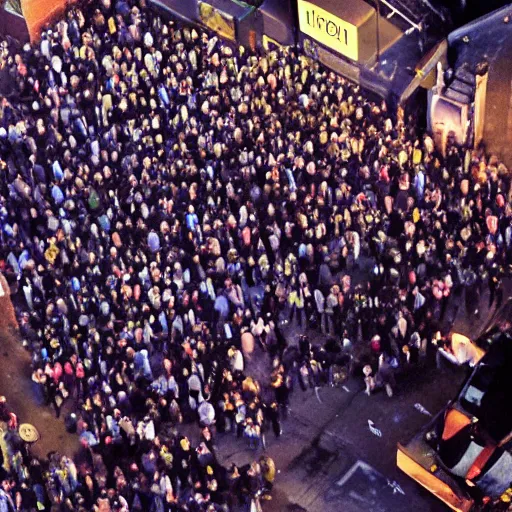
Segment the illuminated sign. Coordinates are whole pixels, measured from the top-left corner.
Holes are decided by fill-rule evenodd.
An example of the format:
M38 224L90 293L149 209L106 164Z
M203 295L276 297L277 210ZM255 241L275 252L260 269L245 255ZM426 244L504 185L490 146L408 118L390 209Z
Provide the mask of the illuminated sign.
M304 0L298 0L299 24L302 32L331 49L351 59L357 61L358 57L358 30L356 26L349 23L321 8L311 3Z
M203 24L220 35L220 36L233 41L235 40L235 22L232 16L219 10L207 3L200 1L199 4L199 16Z

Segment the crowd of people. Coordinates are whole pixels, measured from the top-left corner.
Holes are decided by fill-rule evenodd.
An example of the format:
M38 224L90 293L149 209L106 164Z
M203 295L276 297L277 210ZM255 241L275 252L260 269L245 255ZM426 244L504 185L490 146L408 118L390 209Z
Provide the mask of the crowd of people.
M217 458L215 439L221 432L246 437L251 449L264 448L267 430L279 438L294 382L305 388L341 382L344 370L364 373L369 394L375 388L374 371L383 385L392 387L394 367L412 364L424 357L435 332L442 329L448 297L466 287L467 308L477 314L479 289L488 284L492 300L501 300L499 279L510 263L512 240L509 170L482 151L469 152L449 143L443 156L428 135L419 134L411 123L394 119L384 102L370 101L357 86L307 60L296 49L277 49L263 56L232 46L205 32L164 19L139 0L100 0L70 9L62 20L42 32L41 42L18 49L1 42L0 62L15 83L17 100L2 101L0 123L0 269L18 288L19 327L26 347L31 351L35 381L43 399L59 415L65 404L74 403L75 415L64 418L75 425L88 455L79 462L53 454L43 472L39 462L22 457L0 489L0 510L15 510L181 511L248 510L254 497L269 492L276 472L272 460L265 456L247 467L224 468ZM294 351L287 336L291 324L323 332L329 339L320 349L304 337ZM201 426L201 441L195 449L180 431L180 424L195 421ZM371 261L371 278L352 284L364 261ZM363 357L354 358L355 346L365 348Z

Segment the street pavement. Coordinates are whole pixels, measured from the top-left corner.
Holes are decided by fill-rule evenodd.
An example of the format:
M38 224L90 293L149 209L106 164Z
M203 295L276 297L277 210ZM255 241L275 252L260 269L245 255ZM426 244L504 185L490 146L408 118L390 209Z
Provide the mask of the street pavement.
M283 422L283 435L276 440L272 432L267 433L266 452L275 460L278 471L272 500L263 503L264 512L354 512L363 511L376 512L443 511L447 508L429 493L396 468L396 447L398 442L407 443L431 418L414 408L419 403L433 416L456 395L466 374L465 368L455 368L446 364L440 369L433 367L412 368L408 373L399 377L395 394L391 399L383 392L378 392L369 397L365 394L362 375L351 377L342 388L324 387L303 392L297 385L292 394L288 419ZM32 449L41 457L53 449L71 456L78 447L77 436L65 432L62 418L58 421L51 410L37 402L30 377L30 357L14 334L0 325L2 348L0 352L0 394L4 394L22 421L33 423L41 433L41 439ZM494 312L494 307L488 308L488 294L486 290L481 296L480 317L467 317L464 306L464 295L451 298L446 315L455 317L455 330L467 334L480 332ZM247 464L265 452L249 450L246 441L229 434L221 434L217 440L219 456L224 463ZM247 364L248 371L260 377L270 370L271 361L262 352ZM301 331L294 324L285 326L285 337L295 344ZM195 442L199 433L197 425L185 425L182 430ZM321 344L326 338L311 332L313 341ZM506 297L512 293L512 281L507 282Z
M449 510L446 506L396 467L397 442L405 444L458 393L468 371L466 367L456 367L443 361L442 366L413 367L405 374L398 377L396 392L391 399L383 392L378 392L369 397L364 393L363 376L354 376L341 388L323 387L317 390L309 389L304 393L298 386L291 395L291 408L288 419L283 422L283 436L276 440L271 432L267 434L266 453L274 459L280 472L277 476L272 501L263 503L264 511L309 512L411 512L439 512ZM480 335L495 312L495 305L489 306L489 291L484 287L481 297L478 317L468 315L465 309L464 293L452 296L447 307L445 318L453 320L453 330L470 337ZM261 454L248 449L245 440L222 434L218 441L220 455L224 462L248 463ZM286 338L295 344L301 331L294 325L287 325ZM512 296L512 280L505 280L505 297ZM313 342L321 343L325 340L321 335L310 332ZM419 412L415 404L420 404L430 415Z
M396 442L406 442L429 418L419 413L413 406L418 402L434 415L455 394L462 377L448 369L439 371L434 369L410 377L399 383L397 394L391 399L381 392L369 397L364 394L362 377L352 378L346 384L346 389L323 387L318 390L318 396L312 388L304 392L297 386L292 394L289 418L283 422L283 436L276 440L270 431L267 435L267 452L276 462L278 473L272 501L264 502L264 511L348 512L365 510L378 512L392 510L443 511L441 504L395 468ZM52 410L37 402L30 376L30 358L16 337L3 330L0 334L2 341L0 368L0 389L21 420L34 424L41 433L41 440L32 447L36 455L44 456L52 449L71 456L78 448L78 437L65 431L62 419L56 419ZM244 440L225 433L218 438L219 455L224 462L249 463L264 452L249 450ZM186 425L183 430L193 439L200 432L196 425ZM387 485L387 479L397 482L405 493L405 497ZM367 421L372 420L382 434L380 438L371 433ZM409 504L414 504L414 508L407 508Z
M267 434L267 452L275 461L280 472L276 480L273 500L263 507L268 511L295 510L293 506L298 505L308 512L366 511L375 512L441 511L446 510L442 504L396 468L396 447L398 442L407 442L430 419L415 408L415 404L419 403L432 414L437 414L456 393L466 373L460 369L446 368L439 370L434 368L420 371L403 377L399 382L396 394L390 399L383 391L369 397L365 394L362 377L351 378L342 388L321 387L316 394L312 388L306 391L296 389L292 396L289 417L283 424L283 436L276 440L271 433ZM219 452L224 461L242 464L250 462L258 453L248 449L245 441L228 434L219 437ZM380 437L369 429L369 419L380 433Z

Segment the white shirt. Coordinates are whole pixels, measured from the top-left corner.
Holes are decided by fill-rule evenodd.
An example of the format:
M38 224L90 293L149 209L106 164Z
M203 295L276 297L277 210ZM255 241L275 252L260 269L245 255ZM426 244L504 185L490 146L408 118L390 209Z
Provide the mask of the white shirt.
M232 371L238 371L243 372L244 368L244 360L241 351L237 350L236 350L234 355L231 359L231 365Z
M207 401L203 401L198 408L198 412L200 420L203 424L208 426L212 424L215 420L215 411L213 406Z

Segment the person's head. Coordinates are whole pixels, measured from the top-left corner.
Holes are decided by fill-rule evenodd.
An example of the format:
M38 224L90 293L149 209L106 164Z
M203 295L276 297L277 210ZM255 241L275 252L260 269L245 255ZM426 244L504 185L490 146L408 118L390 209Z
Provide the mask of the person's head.
M183 436L180 441L179 443L180 447L183 451L189 451L190 449L190 442L188 438L184 436Z

